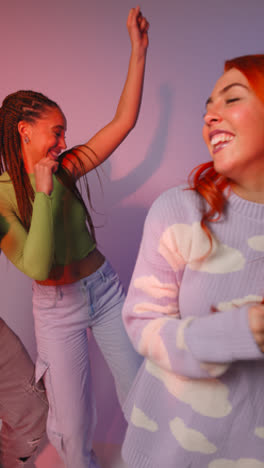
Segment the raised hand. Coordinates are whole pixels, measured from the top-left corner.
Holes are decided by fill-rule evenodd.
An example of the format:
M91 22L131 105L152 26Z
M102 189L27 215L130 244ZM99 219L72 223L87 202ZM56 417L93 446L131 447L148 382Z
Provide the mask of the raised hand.
M140 48L144 51L148 46L149 41L148 40L148 34L149 24L145 17L142 14L138 5L136 8L132 8L129 13L127 21L127 27L131 41L132 47L136 47Z
M53 188L53 182L52 175L57 171L59 163L51 157L47 156L47 157L42 158L39 162L34 165L34 169L36 188L36 192L43 192L48 195L52 194Z

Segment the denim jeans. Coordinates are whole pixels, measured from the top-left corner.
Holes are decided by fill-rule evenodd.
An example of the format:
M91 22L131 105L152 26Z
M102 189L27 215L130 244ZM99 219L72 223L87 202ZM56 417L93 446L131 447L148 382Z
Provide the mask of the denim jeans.
M48 437L59 453L67 467L90 468L99 467L91 452L92 442L96 421L96 410L91 377L89 343L87 337L87 329L90 328L114 377L117 393L122 405L141 363L142 359L132 347L125 331L121 316L121 312L125 296L123 288L116 273L112 269L107 260L95 273L75 283L62 286L42 286L37 283L33 283L33 310L38 353L36 368L36 381L43 377L49 402L49 412L47 424Z
M2 420L2 427L0 435L0 466L3 468L16 468L21 466L35 451L45 430L48 406L42 381L35 385L35 368L26 350L18 337L12 331L2 319L0 319L0 417Z

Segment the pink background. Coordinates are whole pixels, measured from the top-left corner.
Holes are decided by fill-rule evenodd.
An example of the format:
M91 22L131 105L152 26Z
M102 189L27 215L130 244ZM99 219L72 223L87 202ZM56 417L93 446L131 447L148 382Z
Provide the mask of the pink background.
M92 215L97 226L98 245L115 267L127 288L138 249L144 218L151 203L162 191L185 180L191 169L199 163L209 159L201 134L204 103L211 91L215 81L222 72L224 60L239 55L264 52L264 37L263 28L264 0L223 0L219 2L212 0L141 0L141 9L150 21L150 38L143 101L137 127L99 171L103 192L94 173L89 176L96 211L100 213ZM32 89L43 92L60 104L68 120L67 142L68 147L85 141L112 118L125 77L130 48L125 22L129 9L136 4L127 0L48 0L40 2L33 0L1 0L0 34L1 54L0 102L8 94L19 89ZM37 357L31 309L31 281L12 266L2 255L0 259L1 315L24 342L33 359ZM124 427L110 376L98 351L93 343L93 358L99 418L95 441L101 446L120 444ZM46 441L36 463L38 468L62 466L51 446ZM109 459L104 466L120 466Z

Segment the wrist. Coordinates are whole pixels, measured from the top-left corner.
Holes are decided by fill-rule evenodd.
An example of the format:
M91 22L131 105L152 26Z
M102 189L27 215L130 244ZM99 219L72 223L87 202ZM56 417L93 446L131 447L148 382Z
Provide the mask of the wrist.
M147 47L143 47L141 44L137 44L133 43L131 47L131 57L133 57L137 59L138 60L145 60L147 52Z

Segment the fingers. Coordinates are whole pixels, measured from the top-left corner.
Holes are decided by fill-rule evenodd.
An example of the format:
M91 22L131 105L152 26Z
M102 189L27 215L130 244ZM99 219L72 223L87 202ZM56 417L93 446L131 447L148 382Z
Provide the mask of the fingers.
M249 326L256 343L259 347L262 352L264 352L264 306L262 305L258 305L250 308L248 312L249 320Z
M145 17L143 17L141 12L140 10L136 17L136 21L139 29L141 33L142 33L146 32L147 34L149 28L149 24Z
M127 25L128 29L135 27L138 29L141 34L147 33L149 29L149 23L145 17L143 16L139 6L135 7L137 8L132 8L129 13L127 21Z
M46 156L48 157L43 158L37 163L35 164L34 169L36 188L36 192L43 192L48 195L52 194L53 188L53 183L52 174L58 170L59 162L55 160L50 156Z
M45 159L48 161L46 162L52 171L52 173L54 173L58 170L59 164L58 160L53 158L51 158L53 157L48 155Z
M58 160L53 158L52 156L48 155L48 156L43 158L35 165L34 170L42 170L46 169L51 172L54 173L57 171L59 164Z
M129 27L134 20L134 18L138 18L137 17L140 12L140 7L138 6L135 8L131 8L129 12L127 22L127 26Z

